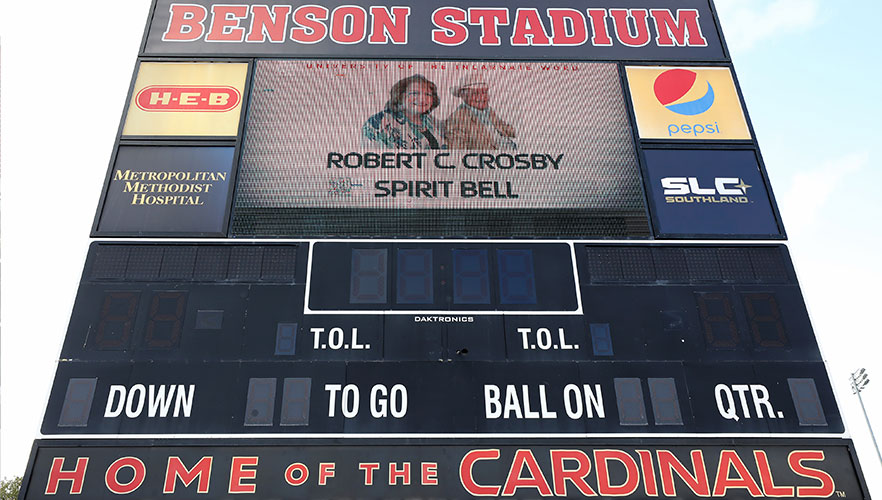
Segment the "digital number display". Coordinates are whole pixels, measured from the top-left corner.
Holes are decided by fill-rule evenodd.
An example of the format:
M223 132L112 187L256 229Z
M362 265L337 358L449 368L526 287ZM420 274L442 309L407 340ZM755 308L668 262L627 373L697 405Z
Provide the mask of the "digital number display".
M107 293L104 298L94 340L94 344L97 348L109 350L128 348L140 293L136 292L121 291Z
M176 347L180 341L183 324L183 319L187 301L187 293L176 292L160 292L155 294L151 301L148 321L146 326L145 341L148 348L169 348Z
M488 258L486 249L475 249L473 250L453 250L454 272L454 304L490 304L489 267Z
M398 249L397 295L397 304L434 304L433 269L433 249Z
M497 250L499 266L500 300L501 304L536 304L536 297L535 280L532 251L526 250L501 250Z
M765 348L778 348L787 347L789 343L774 293L748 293L742 295L743 303L753 340L756 345ZM696 298L709 347L722 349L735 347L741 343L735 318L735 310L728 294L724 293L698 293Z
M388 244L330 243L318 242L312 254L312 275L309 302L310 308L317 311L328 310L496 310L510 311L547 310L574 311L577 306L576 293L570 248L564 244L525 245L507 244ZM348 294L338 286L341 282L350 284Z
M772 348L784 347L790 344L783 324L780 310L774 294L766 293L752 293L743 295L744 304L755 343L763 347Z
M352 251L351 266L350 293L350 303L357 304L385 304L387 300L387 249L355 249Z
M397 254L397 267L395 276L396 290L396 304L421 304L430 305L434 303L433 277L434 273L433 254L432 249L398 249ZM490 285L490 268L487 249L452 249L453 269L453 303L459 305L468 304L489 305L491 300ZM386 249L353 249L350 282L350 304L387 304L388 256ZM500 304L537 304L532 250L501 250L497 251Z
M737 346L740 340L734 318L734 312L728 295L719 293L700 293L696 295L703 327L708 345L713 348L733 348Z

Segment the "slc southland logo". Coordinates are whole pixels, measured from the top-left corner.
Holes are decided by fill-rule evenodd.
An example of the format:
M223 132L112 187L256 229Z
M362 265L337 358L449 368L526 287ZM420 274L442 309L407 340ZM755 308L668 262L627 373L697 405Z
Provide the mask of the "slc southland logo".
M664 190L665 203L694 203L698 204L705 203L713 204L717 203L740 204L751 203L747 195L747 190L753 186L746 184L741 178L719 177L714 178L713 187L702 187L697 177L666 177L661 179L661 183Z
M656 67L627 67L626 69L640 137L644 139L729 140L751 138L731 73L728 68L678 68Z

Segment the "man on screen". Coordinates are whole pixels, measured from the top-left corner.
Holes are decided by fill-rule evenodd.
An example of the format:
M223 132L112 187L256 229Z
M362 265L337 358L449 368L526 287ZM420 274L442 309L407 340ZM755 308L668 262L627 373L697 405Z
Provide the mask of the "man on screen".
M394 149L439 149L443 147L441 134L437 122L430 113L439 105L440 101L435 84L421 75L417 74L398 81L392 86L389 99L384 110L370 117L363 126L362 133L365 146Z
M489 84L482 76L475 74L464 76L459 85L451 89L454 96L462 99L462 103L451 114L444 122L445 138L450 148L459 149L494 150L516 150L517 146L513 139L515 135L515 130L513 126L501 120L489 105Z

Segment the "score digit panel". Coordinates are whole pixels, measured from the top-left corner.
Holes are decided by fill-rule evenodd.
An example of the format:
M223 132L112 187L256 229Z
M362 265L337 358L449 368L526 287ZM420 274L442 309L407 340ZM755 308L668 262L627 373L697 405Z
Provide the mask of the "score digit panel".
M435 243L430 244L410 243L382 244L316 243L312 254L311 267L314 271L309 289L309 310L313 312L344 313L363 309L389 313L405 313L415 311L444 313L468 311L489 314L524 312L575 312L578 306L570 246L565 244L537 244ZM341 287L341 283L349 283L348 289Z

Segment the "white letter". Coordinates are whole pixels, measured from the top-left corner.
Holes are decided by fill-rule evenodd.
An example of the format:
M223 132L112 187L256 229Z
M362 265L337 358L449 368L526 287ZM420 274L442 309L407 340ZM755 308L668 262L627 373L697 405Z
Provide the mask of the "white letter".
M719 413L722 417L726 419L738 421L739 418L735 409L735 403L733 395L728 386L724 384L718 384L715 388L715 395ZM724 407L724 402L722 396L725 394L726 400L726 404Z
M119 416L122 412L125 400L126 390L125 386L121 385L111 385L105 410L104 418L114 418ZM115 409L111 409L114 403L114 399L118 394L120 398Z
M329 410L328 417L335 417L335 407L336 397L337 393L341 390L342 386L339 384L325 384L325 390L330 393L329 398L329 404L328 406Z
M146 395L146 387L142 384L135 384L129 391L126 407L126 417L133 418L138 417L144 407ZM132 404L135 399L136 393L139 393L138 403L136 411L132 408Z
M737 188L733 189L727 188L726 185L734 185L740 183L740 179L736 178L716 178L715 185L717 190L720 195L734 195L739 196L745 194L742 190Z
M688 180L684 177L667 177L661 179L662 185L665 188L664 195L686 195L690 194L689 189L687 184Z
M490 419L496 419L500 417L502 412L502 408L500 400L500 395L501 395L499 387L494 385L485 385L484 388L485 410L485 418Z

